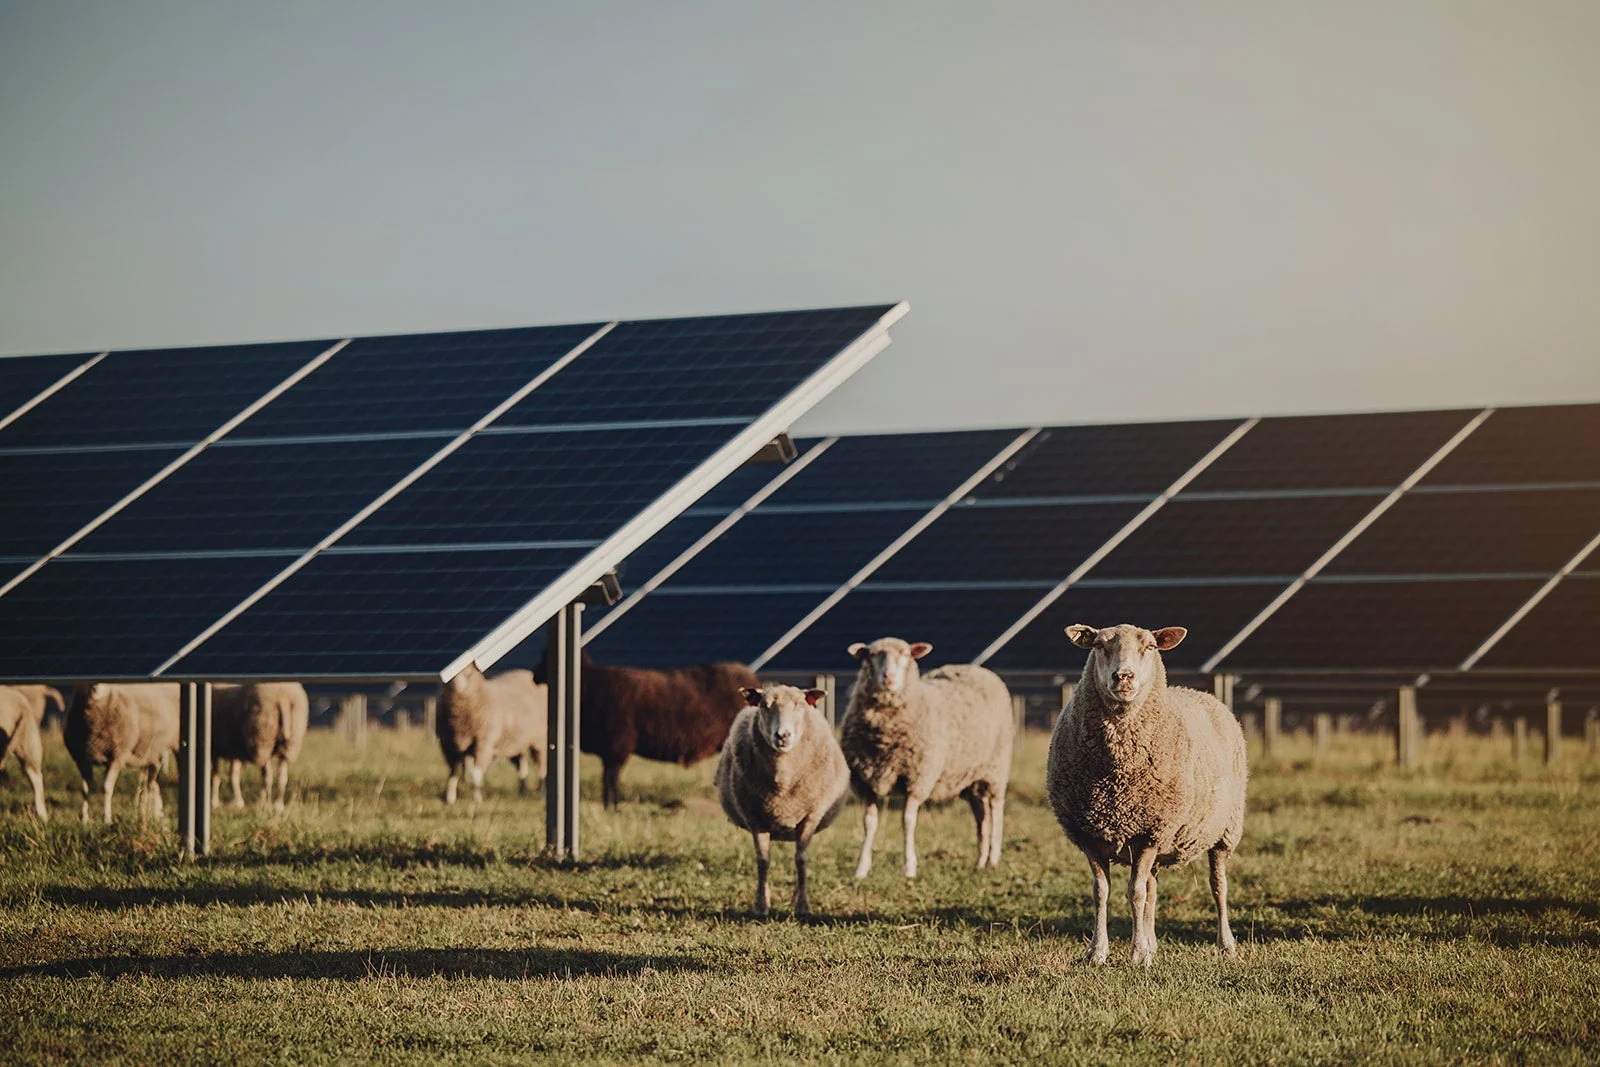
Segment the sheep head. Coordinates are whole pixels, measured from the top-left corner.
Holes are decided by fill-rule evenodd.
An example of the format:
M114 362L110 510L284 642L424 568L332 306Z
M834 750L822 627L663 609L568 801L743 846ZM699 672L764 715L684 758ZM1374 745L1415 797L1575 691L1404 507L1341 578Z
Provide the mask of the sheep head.
M1126 624L1103 629L1075 623L1064 631L1074 644L1089 651L1087 673L1104 701L1111 707L1124 709L1142 703L1154 685L1165 677L1160 652L1176 647L1188 633L1183 627L1169 627L1153 631Z
M859 643L851 645L847 651L861 663L861 672L869 690L899 694L908 684L920 675L916 661L931 652L933 646L925 642L909 643L898 638L885 637L874 641L870 645Z
M825 695L821 689L801 690L792 686L768 684L759 689L747 687L741 689L746 703L757 710L756 733L777 752L784 753L796 748L804 735L809 717L809 709L817 705Z
M465 694L474 691L481 685L485 678L484 674L477 668L475 664L469 663L446 683L449 689L456 694Z

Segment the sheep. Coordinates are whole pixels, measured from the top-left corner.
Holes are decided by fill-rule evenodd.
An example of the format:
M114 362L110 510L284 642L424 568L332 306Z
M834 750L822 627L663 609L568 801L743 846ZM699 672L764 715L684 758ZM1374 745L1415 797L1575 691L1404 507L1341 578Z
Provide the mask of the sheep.
M792 907L797 918L811 915L807 894L807 850L812 837L835 819L845 802L851 774L829 724L816 707L825 694L819 688L803 691L791 686L768 685L760 689L747 687L740 690L748 707L735 718L713 776L720 803L731 822L751 833L756 853L757 877L753 913L766 918L770 905L768 883L770 841L774 838L795 843L796 880Z
M1004 802L1012 758L1015 728L1008 689L997 675L976 665L947 665L921 676L916 661L931 652L932 645L885 637L870 643L849 645L848 653L860 661L859 672L841 728L841 743L856 792L865 803L864 838L855 877L862 880L870 873L880 805L896 790L904 791L904 876L914 879L918 866L914 837L918 811L922 803L963 796L971 807L977 827L977 868L998 866L1001 851Z
M64 714L66 709L66 703L60 691L52 686L40 684L29 684L7 687L23 695L31 705L36 723L42 726L49 707L52 703L58 712Z
M118 685L101 683L76 689L65 718L64 741L82 776L82 819L87 822L94 767L104 764L103 807L105 824L112 823L112 799L118 775L124 766L143 769L143 777L136 791L136 807L146 794L157 818L163 809L157 776L168 755L177 750L179 739L179 685L155 683Z
M515 764L519 780L519 794L529 790L530 768L536 768L541 782L545 779L547 726L547 688L535 682L531 671L512 669L487 678L476 666L470 664L442 687L436 720L436 733L449 770L444 796L446 805L456 803L459 778L464 767L470 775L474 805L482 802L482 781L486 767L496 759L508 758Z
M740 690L761 685L754 672L742 664L722 662L667 670L653 670L597 664L584 652L580 685L580 749L601 757L603 765L603 795L605 806L615 808L620 802L619 775L624 764L635 754L648 759L677 762L686 768L720 751L732 724L745 705ZM546 680L547 664L534 674L542 685Z
M298 756L308 728L309 703L305 688L298 682L213 686L211 754L213 762L213 805L221 807L222 763L229 762L233 808L245 807L240 785L241 769L247 763L262 768L261 806L285 810L289 766ZM273 779L277 780L277 794L274 800Z
M9 754L15 752L33 791L33 811L41 821L48 821L49 815L45 801L43 775L43 752L40 728L44 707L42 698L36 704L32 693L24 690L42 689L47 687L20 687L0 686L0 766Z
M1107 908L1110 863L1127 863L1131 869L1128 894L1133 923L1131 961L1136 966L1151 966L1156 952L1157 870L1186 863L1205 851L1210 855L1210 888L1218 911L1217 946L1225 956L1237 955L1229 924L1227 896L1227 860L1242 836L1247 778L1246 747L1241 729L1229 708L1207 693L1168 685L1161 654L1179 645L1188 631L1178 626L1149 631L1128 624L1102 629L1076 623L1065 630L1073 643L1090 651L1081 679L1053 731L1046 772L1046 791L1058 821L1091 866L1096 914L1093 939L1085 960L1099 966L1108 959Z

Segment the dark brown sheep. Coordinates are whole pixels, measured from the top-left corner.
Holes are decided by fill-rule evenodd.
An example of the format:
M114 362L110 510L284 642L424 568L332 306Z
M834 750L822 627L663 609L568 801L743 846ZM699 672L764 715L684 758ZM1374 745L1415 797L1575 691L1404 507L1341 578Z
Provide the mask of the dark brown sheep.
M584 653L581 683L580 743L582 750L599 756L604 766L604 803L613 808L620 802L619 778L622 767L633 756L690 766L721 751L733 722L746 705L743 689L761 686L756 674L743 664L723 662L663 670L601 665ZM547 680L546 667L541 666L535 677L543 685Z

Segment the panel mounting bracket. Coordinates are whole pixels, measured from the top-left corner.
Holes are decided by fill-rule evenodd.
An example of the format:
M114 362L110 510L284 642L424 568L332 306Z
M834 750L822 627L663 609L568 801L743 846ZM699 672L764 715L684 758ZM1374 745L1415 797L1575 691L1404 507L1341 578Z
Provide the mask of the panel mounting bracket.
M605 573L583 592L578 599L581 603L591 606L610 606L618 602L623 597L617 571L613 568Z
M787 465L798 457L798 452L791 435L787 432L781 432L754 454L746 461L747 465Z

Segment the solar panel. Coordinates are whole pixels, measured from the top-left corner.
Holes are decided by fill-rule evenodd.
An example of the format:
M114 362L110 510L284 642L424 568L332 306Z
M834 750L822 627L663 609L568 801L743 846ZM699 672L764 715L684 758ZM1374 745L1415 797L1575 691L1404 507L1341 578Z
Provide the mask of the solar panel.
M1017 430L851 436L839 439L830 449L772 498L773 506L877 504L888 502L914 502L929 507L957 488L1019 435Z
M972 493L978 499L1094 496L1153 497L1164 490L1240 424L1235 420L1154 424L1079 426L1045 429Z
M98 450L16 454L0 451L0 555L22 555L27 564L44 555L181 453L179 448L153 450L107 451Z
M378 337L353 340L313 374L299 382L232 434L235 439L317 434L408 433L465 429L596 331L601 324L587 324Z
M1455 668L1543 583L1536 580L1482 580L1463 582L1402 581L1357 583L1313 581L1289 601L1229 657L1223 666L1235 669L1368 669L1438 670Z
M15 357L0 357L0 421L4 419L92 357L91 354Z
M1467 574L1536 572L1547 577L1561 567L1600 530L1600 489L1409 493L1352 543L1328 568L1329 574Z
M868 579L874 583L1026 581L1046 590L1070 572L1140 510L1139 503L1117 504L1051 505L951 508Z
M1188 491L1200 491L1393 487L1401 482L1477 413L1466 410L1265 418L1191 483Z
M1180 625L1190 630L1185 642L1162 657L1170 670L1194 670L1248 622L1282 590L1279 582L1261 584L1079 585L1070 588L988 661L988 666L998 669L1062 672L1073 676L1081 671L1087 654L1066 639L1064 628L1077 622L1102 627L1129 623L1149 629Z
M751 513L669 579L668 586L706 586L792 584L821 584L830 590L846 580L921 516L922 510L849 511L793 514L784 512L772 513L759 510Z
M159 443L191 444L200 440L334 344L325 340L204 348L114 352L0 432L0 446L8 449L77 446L120 446Z
M1600 572L1585 572L1570 576L1563 580L1493 647L1484 656L1478 665L1485 668L1591 669L1596 664L1595 650L1600 644Z
M1379 496L1321 496L1257 499L1195 499L1181 494L1153 515L1093 570L1095 578L1197 578L1260 575L1298 576L1381 500Z
M647 597L585 647L598 661L649 667L667 667L711 660L751 661L816 604L825 594L819 591L760 593L703 593L676 595L664 587Z
M1498 409L1423 480L1422 485L1526 484L1544 482L1594 482L1600 478L1600 404Z

